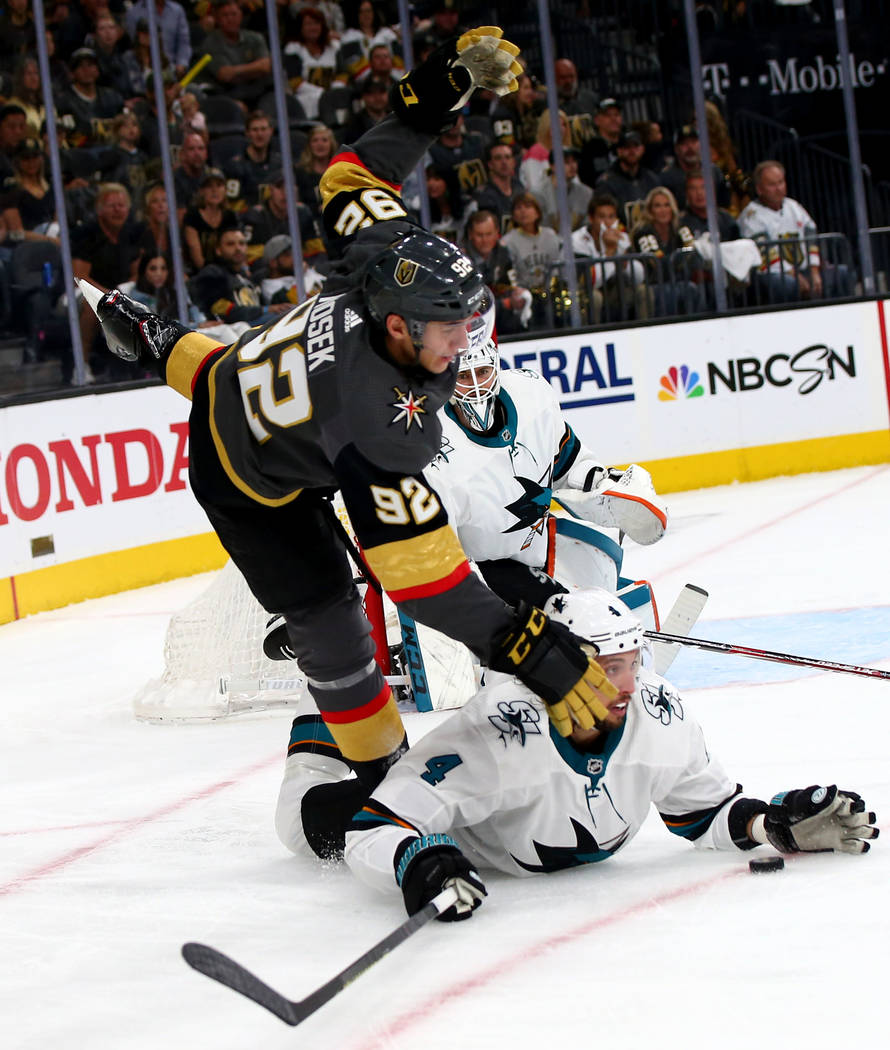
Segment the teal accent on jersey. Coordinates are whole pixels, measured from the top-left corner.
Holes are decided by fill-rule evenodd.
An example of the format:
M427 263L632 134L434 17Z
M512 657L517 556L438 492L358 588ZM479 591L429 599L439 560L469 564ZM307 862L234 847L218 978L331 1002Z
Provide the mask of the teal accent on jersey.
M561 478L568 470L576 458L580 447L580 441L570 426L566 423L566 432L569 437L562 448L560 454L554 462L553 477L557 479Z
M620 573L624 552L622 547L608 536L583 522L561 517L556 517L556 534L569 537L597 548L614 561L616 569Z
M451 770L462 764L462 760L458 754L450 753L432 757L426 764L426 771L420 774L421 779L434 786L441 782Z
M652 596L651 589L648 583L635 581L619 576L617 583L617 592L622 601L632 610L640 608L652 603ZM623 589L632 587L636 589L626 591Z
M781 805L784 799L788 793L788 791L783 791L776 794L771 800L771 805Z
M581 775L589 778L591 788L595 788L604 774L609 760L622 739L627 720L617 729L608 731L602 753L583 752L573 745L569 738L560 736L552 722L549 727L551 739L559 755L572 770Z
M400 817L373 797L351 818L349 829L364 831L381 826L391 826L398 827L411 832L419 836L419 830Z
M493 435L485 435L472 431L464 426L450 401L444 406L445 414L461 429L470 441L480 446L490 448L502 448L511 446L515 440L518 429L518 414L514 403L508 394L502 389L497 396L497 400L504 410L506 417L506 421Z
M319 753L328 754L345 761L330 732L319 715L307 715L294 719L289 740L288 755L303 752Z
M570 820L577 840L573 846L552 846L534 841L533 845L541 863L536 865L524 862L513 854L511 856L518 866L529 872L550 873L585 864L599 862L612 856L626 842L626 834L611 850L601 849L592 834L580 823L573 816Z
M718 807L708 811L703 815L693 815L699 819L676 817L660 814L665 825L672 834L691 840L697 839L705 832L712 822L717 812Z

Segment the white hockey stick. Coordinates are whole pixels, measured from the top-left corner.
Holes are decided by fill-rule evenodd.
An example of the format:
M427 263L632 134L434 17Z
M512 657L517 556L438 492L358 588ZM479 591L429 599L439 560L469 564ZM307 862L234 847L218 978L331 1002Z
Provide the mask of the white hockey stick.
M677 636L687 636L700 615L709 597L708 592L692 584L686 584L682 589L672 608L661 625L661 634ZM653 640L654 669L658 675L664 675L673 662L680 649L680 643L671 643Z

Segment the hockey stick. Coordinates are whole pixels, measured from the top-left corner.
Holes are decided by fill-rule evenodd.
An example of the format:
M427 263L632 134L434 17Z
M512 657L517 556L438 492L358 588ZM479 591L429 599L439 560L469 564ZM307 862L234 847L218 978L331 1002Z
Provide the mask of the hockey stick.
M192 942L183 945L181 951L186 962L194 969L240 993L268 1010L289 1025L296 1026L341 992L344 988L432 919L457 902L458 896L454 888L449 887L343 970L302 1000L289 1000L238 963L212 947Z
M699 617L709 597L708 592L701 588L687 583L682 589L669 613L660 628L660 633L687 636ZM679 652L679 644L668 644L657 642L653 644L654 658L654 668L657 674L664 675L673 662Z
M644 635L652 641L691 646L709 651L749 657L764 660L876 678L890 680L890 671L865 666L853 665L827 660L797 656L744 646L658 632L645 631Z
M422 651L419 640L416 622L397 605L398 620L403 644L405 667L408 673L413 696L417 710L422 713L434 710Z

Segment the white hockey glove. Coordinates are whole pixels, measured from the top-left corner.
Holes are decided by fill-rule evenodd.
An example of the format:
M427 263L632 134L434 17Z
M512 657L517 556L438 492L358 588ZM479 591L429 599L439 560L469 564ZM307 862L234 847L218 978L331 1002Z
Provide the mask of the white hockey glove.
M500 96L518 89L517 77L524 71L515 57L519 52L518 46L502 39L502 30L498 27L477 27L443 44L432 52L423 63L404 76L394 88L391 99L394 113L405 123L421 131L436 134L453 123L456 115L476 88L488 89Z
M873 826L876 818L875 813L867 811L864 800L854 792L840 790L834 785L827 787L814 785L804 789L796 789L775 796L767 812L755 817L751 828L750 837L761 843L769 842L773 847L783 853L832 851L856 854L867 852L870 847L869 841L878 837L879 829Z
M566 477L566 485L590 494L579 499L570 494L558 493L558 498L576 512L603 527L617 528L641 545L649 545L661 539L668 524L667 505L655 492L650 473L637 464L632 464L623 472L610 468L598 468L589 461L572 466ZM601 469L602 475L596 478L596 469Z

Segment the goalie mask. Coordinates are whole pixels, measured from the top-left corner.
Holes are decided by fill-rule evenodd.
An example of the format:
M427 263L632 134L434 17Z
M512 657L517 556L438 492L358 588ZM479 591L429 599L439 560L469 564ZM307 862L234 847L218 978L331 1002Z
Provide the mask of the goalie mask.
M624 653L642 648L644 643L644 627L620 598L602 588L588 588L565 594L553 595L545 605L544 610L550 618L568 627L576 636L596 646L599 654L603 656Z
M451 400L465 424L476 432L485 433L493 427L497 397L500 387L499 377L500 363L497 346L487 330L484 319L476 316L468 327L469 347L460 360L456 388Z

